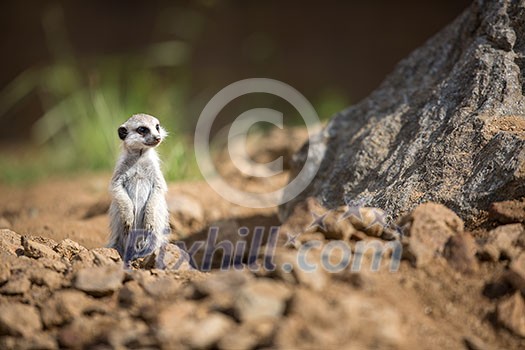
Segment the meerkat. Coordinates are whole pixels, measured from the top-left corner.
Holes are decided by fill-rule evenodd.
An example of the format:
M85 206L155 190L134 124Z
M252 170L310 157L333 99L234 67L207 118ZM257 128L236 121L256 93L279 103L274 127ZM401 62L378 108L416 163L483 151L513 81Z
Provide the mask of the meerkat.
M145 256L167 242L167 237L170 231L169 222L169 215L165 197L167 190L166 182L161 171L159 158L155 149L168 134L160 125L159 120L152 116L145 114L135 114L118 128L118 135L122 142L122 150L114 171L110 186L112 200L109 211L111 233L109 240L108 247L115 248L125 260L141 256ZM129 242L130 238L137 242Z

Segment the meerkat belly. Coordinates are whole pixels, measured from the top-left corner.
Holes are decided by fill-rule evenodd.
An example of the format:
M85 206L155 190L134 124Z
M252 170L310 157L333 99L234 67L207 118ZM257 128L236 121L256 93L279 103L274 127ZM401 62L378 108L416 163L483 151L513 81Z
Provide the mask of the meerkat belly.
M134 172L130 177L126 187L128 194L134 205L134 214L135 220L134 225L134 229L144 229L144 216L145 208L149 199L151 193L152 187L152 183L151 179L140 175Z

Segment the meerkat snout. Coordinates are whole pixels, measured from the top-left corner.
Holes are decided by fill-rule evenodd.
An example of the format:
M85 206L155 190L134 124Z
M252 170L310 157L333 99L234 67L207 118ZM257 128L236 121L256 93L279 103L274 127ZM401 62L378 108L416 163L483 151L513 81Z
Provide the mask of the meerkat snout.
M150 148L158 146L163 140L167 136L167 132L160 125L159 120L152 116L144 114L137 114L128 119L127 121L118 128L118 132L119 138L123 141L124 147L130 150L141 150L145 148Z

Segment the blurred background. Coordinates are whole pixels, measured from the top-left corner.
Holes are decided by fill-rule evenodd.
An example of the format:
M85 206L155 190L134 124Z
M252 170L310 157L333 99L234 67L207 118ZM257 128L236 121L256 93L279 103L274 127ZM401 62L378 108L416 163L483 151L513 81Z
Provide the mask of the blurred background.
M366 97L394 67L396 63L461 13L471 2L466 0L332 1L235 1L231 0L159 1L27 1L5 0L0 4L0 32L2 49L0 76L0 182L23 183L59 173L108 170L113 167L118 150L117 127L133 113L144 112L157 116L172 134L161 150L167 180L195 179L199 177L192 150L193 128L202 109L211 97L225 86L240 79L262 77L280 80L299 90L315 107L320 117L326 120L334 113ZM295 124L299 119L285 102L271 96L254 96L233 101L219 116L218 128L248 108L265 107L283 110L286 123Z

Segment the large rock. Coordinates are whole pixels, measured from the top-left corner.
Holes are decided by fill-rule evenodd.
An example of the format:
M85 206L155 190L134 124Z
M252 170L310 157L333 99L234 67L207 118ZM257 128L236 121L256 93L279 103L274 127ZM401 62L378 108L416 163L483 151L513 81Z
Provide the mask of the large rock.
M292 172L292 177L300 171L309 151L320 168L314 179L301 195L281 207L281 218L286 218L298 201L313 195L327 207L334 208L352 200L364 199L366 206L380 207L395 217L404 214L422 202L431 201L445 204L470 223L488 209L492 202L520 198L525 195L525 99L524 95L525 49L525 5L523 1L485 1L477 0L452 23L399 63L395 69L368 98L334 116L324 130L309 141L296 156Z

